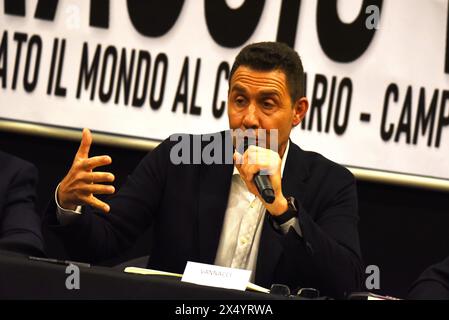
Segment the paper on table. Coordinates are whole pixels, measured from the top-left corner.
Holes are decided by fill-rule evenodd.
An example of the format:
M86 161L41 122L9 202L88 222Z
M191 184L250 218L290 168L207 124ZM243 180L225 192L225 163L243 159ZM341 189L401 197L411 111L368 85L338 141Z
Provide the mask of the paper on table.
M148 275L152 275L171 276L181 278L182 274L173 273L162 271L150 269L134 267L128 267L124 269L124 272L128 273L139 274ZM247 286L247 289L258 292L265 293L269 293L269 290L265 288L249 282Z
M182 277L182 274L173 273L162 271L155 270L151 269L140 268L136 267L128 267L126 268L125 268L124 272L131 273L149 275L158 275L167 276Z
M269 289L259 286L250 282L249 282L247 286L247 289L263 293L268 293L270 292Z

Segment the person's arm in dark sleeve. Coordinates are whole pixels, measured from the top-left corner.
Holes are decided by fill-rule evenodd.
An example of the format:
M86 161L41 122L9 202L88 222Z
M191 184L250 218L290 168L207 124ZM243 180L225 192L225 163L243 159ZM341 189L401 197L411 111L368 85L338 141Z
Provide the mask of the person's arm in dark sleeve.
M425 270L413 284L410 289L407 298L415 300L449 300L449 257L443 261L431 266Z
M17 172L13 177L7 188L5 199L2 210L0 228L0 248L30 255L40 256L44 255L44 247L41 229L41 221L40 217L37 213L35 204L36 200L36 188L38 180L38 173L36 167L26 162L20 162L22 164Z
M358 233L358 218L357 197L355 179L349 171L340 167L329 168L325 181L333 181L327 185L323 184L307 192L317 192L307 196L315 198L317 210L313 218L299 200L298 205L298 219L299 229L291 227L287 233L279 232L279 228L271 219L271 225L277 233L277 237L283 248L282 258L278 273L288 269L295 280L301 287L313 287L320 290L321 294L337 298L341 298L352 292L360 290L362 275L362 263ZM280 279L284 279L284 275L278 275Z
M46 223L52 232L62 239L66 249L72 259L77 259L92 262L97 262L115 257L130 247L145 230L151 225L154 215L157 211L160 199L165 187L165 173L169 160L169 141L164 141L144 158L115 195L106 200L111 212L105 213L88 206L83 206L81 215L72 218L70 224L62 225L58 222L56 204L53 200L46 211Z

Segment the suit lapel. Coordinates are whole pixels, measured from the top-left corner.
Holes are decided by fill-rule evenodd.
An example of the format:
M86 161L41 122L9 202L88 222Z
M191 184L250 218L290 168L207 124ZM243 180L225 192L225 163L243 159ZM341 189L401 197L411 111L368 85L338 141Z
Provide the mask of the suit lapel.
M259 246L258 258L256 274L256 282L263 286L271 286L274 272L282 252L282 241L283 235L273 229L269 220L268 213L266 213L264 221L262 233ZM282 189L285 197L292 196L304 203L306 192L306 186L305 181L308 176L308 172L302 150L290 141L290 146L285 165L282 181Z
M293 196L303 204L306 197L306 181L309 175L308 167L306 161L303 151L295 144L290 141L290 149L287 158L284 170L282 181L282 188L284 196Z

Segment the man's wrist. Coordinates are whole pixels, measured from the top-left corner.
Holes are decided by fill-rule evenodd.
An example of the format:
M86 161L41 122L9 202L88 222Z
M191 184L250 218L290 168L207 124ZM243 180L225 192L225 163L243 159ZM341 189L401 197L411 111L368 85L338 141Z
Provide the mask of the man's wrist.
M270 207L272 208L268 209L269 213L273 216L279 216L283 214L288 211L289 207L288 206L288 202L286 198L282 195L279 200L275 201L275 203Z
M298 205L296 199L293 197L289 197L286 199L287 203L287 209L280 214L272 214L271 216L274 221L280 225L281 225L294 218L298 218Z
M56 195L55 197L56 203L61 209L74 211L76 210L78 206L74 205L68 205L62 201L61 202L61 198L59 194L60 184L58 184L56 191Z

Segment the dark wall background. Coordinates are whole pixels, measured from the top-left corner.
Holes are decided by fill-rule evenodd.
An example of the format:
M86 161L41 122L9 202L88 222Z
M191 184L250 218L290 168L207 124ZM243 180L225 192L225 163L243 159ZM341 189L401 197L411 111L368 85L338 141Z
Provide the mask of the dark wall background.
M362 250L366 265L377 265L380 269L380 290L371 290L377 293L401 297L405 297L408 288L411 284L426 267L443 259L449 254L449 194L433 191L358 181L360 225L359 226ZM0 130L0 149L18 156L35 164L40 172L40 180L38 188L38 209L41 214L49 201L53 198L55 187L68 170L78 147L77 142L4 132ZM115 147L102 146L93 144L90 155L109 154L114 162L109 168L116 176L115 187L121 185L146 152ZM107 266L147 254L151 241L151 231L149 230L127 253L113 261L104 262ZM53 234L44 229L48 254L54 257L67 258L63 245Z

